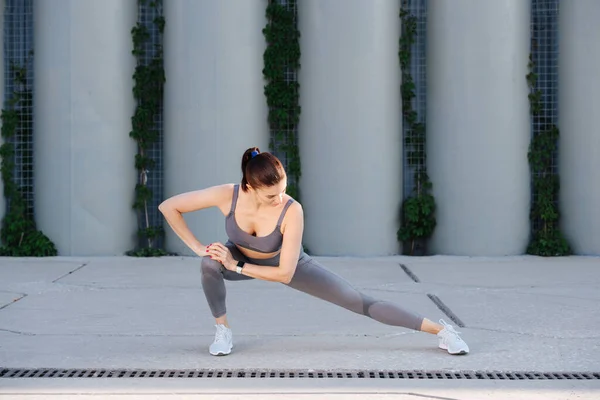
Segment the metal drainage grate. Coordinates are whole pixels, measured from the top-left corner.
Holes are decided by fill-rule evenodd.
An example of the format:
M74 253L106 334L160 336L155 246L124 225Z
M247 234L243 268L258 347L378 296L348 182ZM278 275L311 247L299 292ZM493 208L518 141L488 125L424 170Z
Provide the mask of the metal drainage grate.
M411 371L367 370L244 370L211 370L207 369L193 370L155 370L105 369L46 369L2 368L0 372L0 378L298 378L375 379L391 379L456 380L460 379L469 380L600 380L600 372L533 372L475 371L423 371L415 370Z

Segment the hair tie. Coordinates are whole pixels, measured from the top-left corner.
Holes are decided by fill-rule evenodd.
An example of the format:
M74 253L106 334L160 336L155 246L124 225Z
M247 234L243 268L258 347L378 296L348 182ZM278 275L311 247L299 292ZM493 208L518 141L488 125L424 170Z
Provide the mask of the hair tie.
M257 155L259 154L258 151L255 150L251 152L251 158L253 158Z

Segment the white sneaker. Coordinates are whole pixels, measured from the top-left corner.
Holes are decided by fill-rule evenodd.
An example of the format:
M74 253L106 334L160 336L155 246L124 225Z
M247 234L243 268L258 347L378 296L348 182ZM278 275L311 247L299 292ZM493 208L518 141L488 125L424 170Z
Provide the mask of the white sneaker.
M210 354L215 356L222 355L226 355L230 354L233 346L232 339L232 333L231 329L221 324L217 324L219 325L215 325L217 330L216 331L215 338L214 342L210 345L209 350Z
M439 343L438 347L442 349L447 350L449 354L457 355L461 355L469 353L469 348L467 344L462 340L458 334L459 332L455 331L453 327L445 322L442 318L439 321L444 327L437 335L439 339Z

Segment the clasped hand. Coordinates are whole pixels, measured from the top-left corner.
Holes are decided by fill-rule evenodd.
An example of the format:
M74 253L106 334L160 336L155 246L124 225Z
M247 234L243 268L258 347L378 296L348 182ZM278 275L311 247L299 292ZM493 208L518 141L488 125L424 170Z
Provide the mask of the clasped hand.
M231 270L235 270L237 263L235 259L232 256L230 250L226 246L219 242L209 244L206 248L206 255L215 260L221 263L226 269Z

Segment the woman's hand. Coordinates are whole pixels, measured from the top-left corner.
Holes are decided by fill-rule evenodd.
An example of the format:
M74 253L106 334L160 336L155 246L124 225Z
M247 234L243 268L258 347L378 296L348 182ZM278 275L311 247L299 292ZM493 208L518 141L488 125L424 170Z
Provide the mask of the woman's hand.
M227 270L235 271L237 265L237 261L233 258L229 249L224 245L218 242L207 245L206 254L213 259L220 262Z

